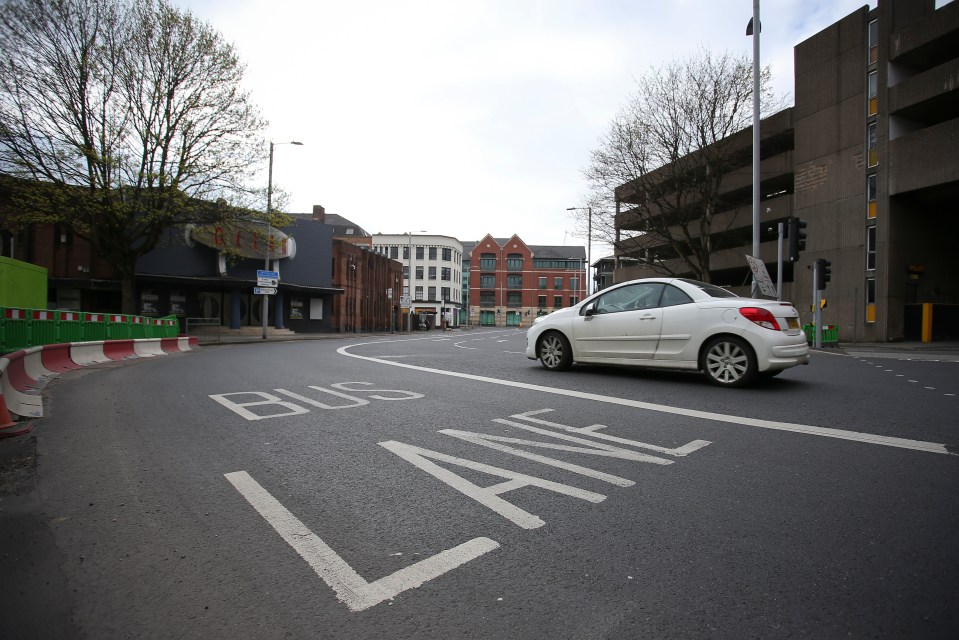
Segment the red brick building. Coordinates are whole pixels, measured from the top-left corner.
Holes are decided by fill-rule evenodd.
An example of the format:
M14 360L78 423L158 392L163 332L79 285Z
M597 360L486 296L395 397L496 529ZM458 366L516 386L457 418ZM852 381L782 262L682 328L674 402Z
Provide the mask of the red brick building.
M481 326L529 326L535 316L578 303L586 294L586 252L583 246L550 246L528 245L516 235L508 239L497 239L488 234L473 246L469 255L469 322Z
M403 281L403 263L373 251L372 236L353 222L337 214L328 214L322 206L314 205L311 220L333 228L332 260L332 285L344 292L332 299L331 316L332 331L345 333L360 332L383 332L406 327L399 319L399 298Z

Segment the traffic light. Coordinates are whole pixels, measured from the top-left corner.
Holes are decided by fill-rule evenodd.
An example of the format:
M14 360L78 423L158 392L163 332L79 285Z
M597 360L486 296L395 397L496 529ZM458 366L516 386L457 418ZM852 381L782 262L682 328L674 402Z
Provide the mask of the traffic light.
M806 249L806 222L795 217L790 217L788 221L787 235L789 243L788 261L793 262L798 261L800 252Z
M816 266L817 290L821 291L826 289L827 283L831 281L831 262L824 259L816 259Z

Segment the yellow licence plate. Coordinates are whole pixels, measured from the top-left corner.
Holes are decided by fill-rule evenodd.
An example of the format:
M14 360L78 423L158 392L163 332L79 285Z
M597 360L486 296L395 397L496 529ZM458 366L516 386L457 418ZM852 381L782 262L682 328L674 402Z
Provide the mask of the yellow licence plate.
M794 317L789 317L791 318L787 318L787 324L790 329L797 329L799 328L799 324L798 319Z

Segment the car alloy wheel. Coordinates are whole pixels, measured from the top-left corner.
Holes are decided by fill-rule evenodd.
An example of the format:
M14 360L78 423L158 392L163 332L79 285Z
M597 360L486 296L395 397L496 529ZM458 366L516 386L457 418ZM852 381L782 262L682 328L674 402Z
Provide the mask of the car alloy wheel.
M564 370L569 368L572 363L572 358L571 347L567 339L561 334L551 330L540 339L539 348L539 356L543 367L549 370Z
M710 381L720 386L735 387L745 385L756 375L756 367L755 358L750 348L743 340L733 337L719 337L708 343L704 351L703 362L703 367Z

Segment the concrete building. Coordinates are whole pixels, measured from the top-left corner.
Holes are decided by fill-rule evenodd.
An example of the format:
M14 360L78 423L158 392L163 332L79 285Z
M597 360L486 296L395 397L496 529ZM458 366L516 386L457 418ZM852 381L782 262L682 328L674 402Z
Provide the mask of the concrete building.
M392 260L402 262L403 272L401 296L409 296L411 304L408 311L414 318L407 320L413 328L440 328L445 324L455 326L460 325L460 310L462 306L461 274L463 247L459 240L449 236L439 235L420 235L412 233L398 234L372 234L373 251Z
M506 239L497 239L488 235L472 246L469 261L469 324L481 326L529 326L535 316L575 304L586 296L586 248L579 246L544 246L528 245L516 235Z
M812 261L821 258L831 262L832 278L825 291L824 324L836 325L841 341L943 340L959 338L959 271L951 244L959 237L959 218L954 214L959 197L959 23L959 3L930 0L880 0L876 9L864 6L795 47L795 105L761 122L761 256L775 282L777 269L776 223L794 215L808 223L808 247L795 265L785 265L783 298L795 303L805 322L811 322L813 300ZM739 233L740 242L728 242L714 254L711 271L712 281L746 292L747 271L742 254L751 252L751 174L746 162L722 186L728 210L717 213ZM616 269L617 282L656 273L657 248L641 237L616 253L644 263ZM641 202L641 195L627 183L617 189L617 227L625 233L637 229L631 210ZM746 129L723 142L749 149L752 132Z

